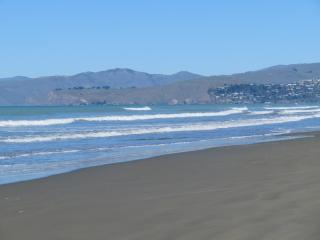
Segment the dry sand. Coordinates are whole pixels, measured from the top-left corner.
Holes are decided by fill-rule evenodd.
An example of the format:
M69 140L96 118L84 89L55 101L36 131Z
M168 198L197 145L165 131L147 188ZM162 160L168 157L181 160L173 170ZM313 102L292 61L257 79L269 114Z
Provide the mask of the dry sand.
M198 240L204 239L225 240L261 240L265 239L284 240L316 240L320 239L320 138L316 133L317 137L243 146L225 147L170 155L132 162L91 168L32 181L0 186L0 240L7 240L116 240L126 240L130 239L145 240L169 239Z

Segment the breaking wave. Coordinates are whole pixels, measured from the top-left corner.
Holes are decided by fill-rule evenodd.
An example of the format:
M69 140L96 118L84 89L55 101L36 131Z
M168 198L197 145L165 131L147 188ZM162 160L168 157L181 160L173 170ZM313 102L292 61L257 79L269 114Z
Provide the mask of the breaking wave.
M265 115L274 113L274 111L272 110L270 111L251 111L250 110L249 115Z
M296 114L311 113L316 113L320 112L320 108L315 108L313 109L289 109L280 111L280 114Z
M304 116L293 116L270 118L239 120L236 121L234 120L223 122L214 122L203 124L175 125L164 127L151 127L142 129L133 128L135 129L124 129L112 131L85 132L77 133L61 134L57 134L37 136L14 137L4 139L0 139L0 142L9 143L22 143L43 142L78 139L78 140L90 138L102 138L122 136L131 135L154 134L177 132L205 131L210 131L220 129L254 126L276 124L299 121L312 118L320 118L320 114Z
M74 119L72 118L68 118L64 119L53 119L35 120L10 120L0 121L0 127L12 127L31 126L47 126L52 125L69 124L74 122Z
M283 110L298 109L308 109L315 108L319 108L319 106L295 106L291 107L264 107L265 109L272 110Z
M129 111L148 111L152 110L150 107L146 106L144 107L125 107L122 109Z
M55 119L33 120L12 120L0 121L0 127L13 127L34 126L46 126L53 125L70 124L79 121L97 122L104 121L133 121L142 120L165 119L186 118L205 117L225 116L233 114L239 114L244 112L248 110L247 108L231 108L233 109L223 111L215 112L202 112L169 114L159 114L137 115L116 115L110 116L88 117L75 118Z

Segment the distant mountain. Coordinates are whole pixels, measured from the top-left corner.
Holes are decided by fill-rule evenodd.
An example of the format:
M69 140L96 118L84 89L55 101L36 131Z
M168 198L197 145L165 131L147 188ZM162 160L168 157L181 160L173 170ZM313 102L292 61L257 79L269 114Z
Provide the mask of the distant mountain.
M72 76L59 76L36 78L34 79L22 77L17 77L0 81L0 105L41 105L94 104L167 104L211 103L211 99L208 90L228 84L251 83L262 84L273 83L277 84L288 83L320 77L320 63L306 64L280 65L259 70L236 74L205 77L195 74L187 72L181 72L172 75L152 74L138 72L128 69L116 69L94 73L92 72L82 73Z
M258 83L262 84L269 83L274 83L278 84L291 83L301 80L309 79L314 78L320 76L320 63L311 63L309 64L301 64L283 65L279 65L270 67L256 71L252 71L225 76L208 77L213 80L217 80L217 82L231 82L236 81L234 82L249 83Z
M30 78L22 76L16 76L16 77L0 79L0 83L8 85L13 84L13 82L21 83L27 81L28 85L39 85L47 85L51 88L66 88L78 86L88 87L97 86L103 86L107 85L112 88L148 87L153 86L164 85L172 83L177 81L181 81L193 79L203 77L203 76L185 71L182 71L171 75L157 74L152 74L141 72L135 71L130 69L122 68L118 68L109 70L97 72L85 72L70 76L51 76L35 78Z
M97 72L85 72L70 76L53 76L34 78L19 76L11 78L0 79L0 105L29 105L50 104L47 102L49 93L57 89L65 90L75 88L80 88L103 87L107 86L113 89L134 88L141 88L165 85L180 81L187 81L189 80L204 77L200 75L184 71L170 75L158 74L152 74L126 69L119 68Z

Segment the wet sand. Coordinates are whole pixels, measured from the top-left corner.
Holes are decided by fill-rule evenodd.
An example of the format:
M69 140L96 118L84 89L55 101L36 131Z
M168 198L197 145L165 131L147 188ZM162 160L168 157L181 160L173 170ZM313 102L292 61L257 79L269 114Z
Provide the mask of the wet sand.
M127 240L131 239L142 240L174 239L193 240L209 239L220 240L261 240L265 239L284 240L318 240L320 236L320 135L314 132L315 137L242 146L225 147L170 155L132 162L90 168L37 180L0 186L0 240L93 240L98 239Z

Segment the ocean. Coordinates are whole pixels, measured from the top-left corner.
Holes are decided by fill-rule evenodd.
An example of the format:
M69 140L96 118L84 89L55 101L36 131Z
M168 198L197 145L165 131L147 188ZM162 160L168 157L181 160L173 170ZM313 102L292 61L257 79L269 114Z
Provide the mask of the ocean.
M0 107L0 184L3 184L34 179L87 167L135 160L172 153L196 150L212 147L246 144L284 139L289 137L280 136L285 133L304 131L319 130L320 126L320 105L269 105L193 105L171 106L101 106L39 107Z

